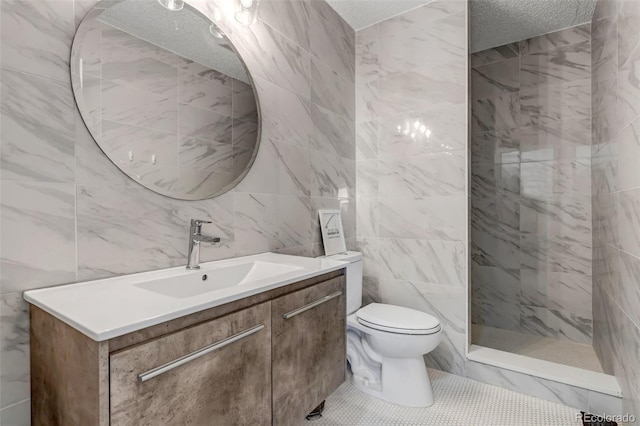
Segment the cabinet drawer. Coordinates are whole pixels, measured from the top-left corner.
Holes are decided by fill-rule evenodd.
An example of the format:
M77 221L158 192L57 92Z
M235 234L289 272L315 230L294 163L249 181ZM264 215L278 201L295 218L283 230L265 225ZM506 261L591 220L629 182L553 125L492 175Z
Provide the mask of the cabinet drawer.
M271 423L271 344L270 303L266 302L238 312L233 313L115 353L110 355L110 416L112 425L221 425L266 425Z
M345 380L346 362L346 294L344 284L344 275L305 289L288 294L272 301L272 326L273 424L277 426L301 424L305 416L341 384Z

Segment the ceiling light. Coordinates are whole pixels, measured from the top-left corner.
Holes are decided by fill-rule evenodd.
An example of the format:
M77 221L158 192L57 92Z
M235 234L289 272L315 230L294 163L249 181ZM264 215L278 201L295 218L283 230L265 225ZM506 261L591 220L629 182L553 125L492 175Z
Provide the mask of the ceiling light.
M184 5L184 1L182 0L158 0L159 3L164 7L169 10L174 11L178 11L183 9Z

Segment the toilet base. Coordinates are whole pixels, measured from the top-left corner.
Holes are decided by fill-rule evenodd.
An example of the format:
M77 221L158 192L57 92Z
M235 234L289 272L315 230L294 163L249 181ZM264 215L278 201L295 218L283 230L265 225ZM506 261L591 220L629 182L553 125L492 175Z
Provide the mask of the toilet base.
M428 407L434 404L434 399L431 385L426 366L422 357L417 358L384 358L382 362L382 371L381 390L376 389L354 376L352 380L354 385L357 389L370 395L389 402L408 407Z

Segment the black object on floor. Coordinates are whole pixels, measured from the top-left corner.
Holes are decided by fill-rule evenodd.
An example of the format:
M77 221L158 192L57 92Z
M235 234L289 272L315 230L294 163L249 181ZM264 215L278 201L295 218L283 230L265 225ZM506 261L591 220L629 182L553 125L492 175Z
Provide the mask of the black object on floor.
M581 411L583 426L618 426L617 422L608 421L597 415L586 413Z
M320 405L319 405L311 412L306 416L306 420L310 421L315 420L316 420L322 417L322 413L324 409L325 403L325 401L322 401Z

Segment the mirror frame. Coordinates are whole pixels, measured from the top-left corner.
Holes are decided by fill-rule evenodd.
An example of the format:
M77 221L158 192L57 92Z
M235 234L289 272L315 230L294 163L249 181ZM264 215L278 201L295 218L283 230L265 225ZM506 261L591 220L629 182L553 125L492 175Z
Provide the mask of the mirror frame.
M108 160L118 171L137 184L146 189L160 195L173 199L183 201L201 201L215 198L228 192L235 188L246 176L254 165L261 144L262 132L262 114L259 94L253 77L243 57L234 44L232 39L223 28L225 25L220 25L216 23L206 14L197 7L191 4L191 0L183 0L185 5L193 10L218 28L229 42L228 44L231 50L239 59L245 71L254 95L256 106L257 121L256 138L256 143L249 161L241 173L231 182L214 193L204 198L182 198L166 192L162 192L159 188L153 188L145 185L133 178L117 165L106 153L91 131L81 110L81 104L85 104L83 100L79 98L79 94L76 90L76 79L73 78L74 74L74 54L79 48L77 43L79 43L77 36L85 20L90 13L96 9L107 9L99 6L102 4L108 4L112 5L126 1L140 1L138 0L101 0L90 9L87 12L82 18L75 30L70 51L69 71L75 106L86 130L100 150Z

